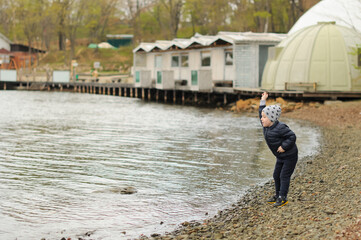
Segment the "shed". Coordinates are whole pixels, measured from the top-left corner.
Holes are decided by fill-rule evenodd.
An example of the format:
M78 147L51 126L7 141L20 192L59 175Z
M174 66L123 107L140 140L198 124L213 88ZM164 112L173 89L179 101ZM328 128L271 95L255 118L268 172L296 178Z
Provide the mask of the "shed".
M108 34L106 35L107 39L107 42L113 46L117 48L121 47L122 46L128 46L132 44L133 40L133 35L129 34Z
M13 69L30 68L36 66L38 61L39 54L47 53L46 51L24 45L23 44L13 43L10 40L0 33L0 69Z
M39 54L43 54L47 52L46 51L21 44L11 44L11 55L12 61L10 61L9 69L14 69L29 68L36 67L38 63L39 58Z
M341 91L361 91L361 34L353 29L337 25L333 22L329 23L320 23L316 25L304 28L289 36L274 48L270 49L270 53L263 76L262 84L262 88L273 90L296 90L303 89L309 91Z
M21 44L17 44L13 43L15 44L11 44L11 52L23 52L28 53L26 52L37 53L46 53L46 51L44 50L39 49L31 47L31 48L28 46Z

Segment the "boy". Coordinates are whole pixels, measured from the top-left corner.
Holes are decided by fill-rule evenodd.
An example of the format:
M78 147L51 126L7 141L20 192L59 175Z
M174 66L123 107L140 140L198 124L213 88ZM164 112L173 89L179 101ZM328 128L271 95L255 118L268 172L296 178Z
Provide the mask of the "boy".
M298 150L296 144L296 136L293 131L290 130L286 124L278 121L281 113L281 107L277 105L266 106L266 101L269 93L265 92L262 95L259 108L259 115L263 128L264 137L269 148L276 157L276 162L273 175L275 183L275 195L268 200L268 203L272 203L276 207L282 207L288 203L287 196L289 188L291 175L294 171L298 158Z

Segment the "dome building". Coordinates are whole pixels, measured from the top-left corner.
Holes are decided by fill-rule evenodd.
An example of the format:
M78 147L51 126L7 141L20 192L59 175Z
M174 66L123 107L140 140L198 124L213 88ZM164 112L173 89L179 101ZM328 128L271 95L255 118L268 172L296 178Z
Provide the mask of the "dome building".
M361 91L361 34L353 29L338 25L333 22L325 22L315 25L303 28L292 34L282 41L275 47L270 49L262 80L262 88L270 90L294 90L317 91L341 91L348 92Z
M304 14L303 14L290 30L287 34L292 34L303 28L317 24L319 22L329 22L334 21L338 25L346 27L351 28L357 31L361 34L361 0L322 0L311 8Z

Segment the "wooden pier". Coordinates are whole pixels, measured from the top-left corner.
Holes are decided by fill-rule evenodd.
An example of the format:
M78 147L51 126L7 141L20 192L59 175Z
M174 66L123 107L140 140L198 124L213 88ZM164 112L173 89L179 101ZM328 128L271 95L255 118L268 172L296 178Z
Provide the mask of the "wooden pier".
M18 90L57 91L62 91L92 94L97 94L117 96L134 98L138 98L147 101L152 101L168 103L181 104L208 105L226 105L230 103L235 102L240 99L259 97L264 90L260 89L221 87L215 87L210 91L192 91L183 86L179 86L175 89L163 89L135 87L134 84L120 83L79 82L58 83L48 82L23 82L19 81L13 82L6 82L2 81L0 84L0 90ZM361 92L316 92L294 91L269 91L269 96L274 98L279 97L301 101L310 101L335 100L339 99L343 100L352 99L361 99Z

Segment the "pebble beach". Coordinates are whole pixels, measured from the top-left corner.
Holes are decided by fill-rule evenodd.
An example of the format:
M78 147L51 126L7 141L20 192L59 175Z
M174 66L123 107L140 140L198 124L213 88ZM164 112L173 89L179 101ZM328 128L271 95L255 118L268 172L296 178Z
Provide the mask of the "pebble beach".
M294 111L283 114L280 118L291 118L303 120L313 123L321 128L322 136L321 148L316 155L300 159L292 178L289 195L289 203L283 207L276 208L265 202L273 193L274 184L272 180L262 185L253 187L233 205L226 209L219 210L217 215L206 218L202 221L183 222L175 231L161 235L156 232L150 236L141 236L140 239L271 239L361 239L361 101L330 101L315 107L305 106Z

